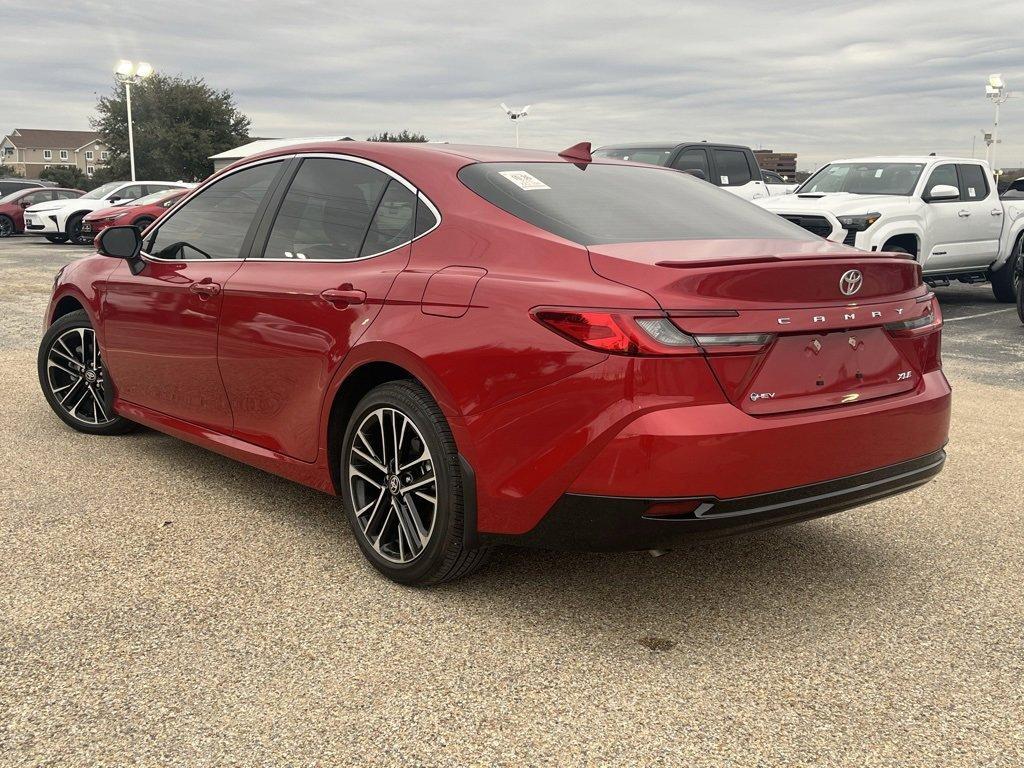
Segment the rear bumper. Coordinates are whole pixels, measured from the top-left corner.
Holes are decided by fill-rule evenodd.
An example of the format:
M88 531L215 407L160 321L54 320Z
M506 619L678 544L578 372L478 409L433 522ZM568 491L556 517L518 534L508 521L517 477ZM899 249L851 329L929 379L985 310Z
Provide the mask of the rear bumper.
M622 551L667 548L691 541L733 535L802 521L838 512L910 490L927 482L940 472L945 462L945 451L941 449L920 458L841 478L768 493L722 499L711 497L666 498L602 496L566 493L533 529L525 534L513 536L482 535L483 540L563 550L601 551ZM651 517L659 505L684 503L694 501L695 511L671 516Z

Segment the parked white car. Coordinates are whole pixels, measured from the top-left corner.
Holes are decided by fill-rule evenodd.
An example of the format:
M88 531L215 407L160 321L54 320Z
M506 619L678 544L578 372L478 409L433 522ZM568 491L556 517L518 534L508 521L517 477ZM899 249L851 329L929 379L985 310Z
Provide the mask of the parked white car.
M833 161L820 169L789 196L754 201L759 205L827 239L871 251L896 251L912 254L922 266L925 280L931 285L948 285L951 280L966 282L989 282L998 301L1015 302L1020 282L1014 267L1024 244L1024 201L1001 200L986 162L967 158L929 156L925 157L877 157Z
M74 199L40 203L29 207L25 212L25 233L45 236L50 241L56 243L70 242L85 245L92 243L92 236L81 232L81 220L87 213L117 204L124 204L152 193L177 188L188 188L195 185L179 182L157 181L136 181L132 182L110 182Z

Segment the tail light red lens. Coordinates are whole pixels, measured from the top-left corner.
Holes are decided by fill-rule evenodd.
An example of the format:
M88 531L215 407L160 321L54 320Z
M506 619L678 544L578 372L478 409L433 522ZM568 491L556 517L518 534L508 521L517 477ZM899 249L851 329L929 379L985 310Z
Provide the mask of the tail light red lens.
M916 362L916 367L923 373L941 368L941 338L942 316L938 305L930 295L926 300L928 304L923 314L918 317L887 324L884 327L896 345Z
M533 313L534 317L547 327L581 346L609 353L636 356L749 353L761 350L772 342L774 335L765 333L743 334L706 334L694 336L681 329L669 317L647 317L594 310L537 309Z

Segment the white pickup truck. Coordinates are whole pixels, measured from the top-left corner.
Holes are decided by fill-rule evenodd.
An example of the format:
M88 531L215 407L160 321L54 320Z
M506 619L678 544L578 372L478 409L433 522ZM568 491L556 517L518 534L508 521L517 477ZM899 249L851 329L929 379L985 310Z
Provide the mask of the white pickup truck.
M974 159L928 156L924 157L878 157L834 161L821 168L790 195L756 200L757 204L829 240L872 251L910 252L922 266L925 281L934 286L948 285L950 281L975 282L991 281L993 292L999 301L1015 302L1021 275L1015 268L1024 244L1024 199L1000 199L986 162Z

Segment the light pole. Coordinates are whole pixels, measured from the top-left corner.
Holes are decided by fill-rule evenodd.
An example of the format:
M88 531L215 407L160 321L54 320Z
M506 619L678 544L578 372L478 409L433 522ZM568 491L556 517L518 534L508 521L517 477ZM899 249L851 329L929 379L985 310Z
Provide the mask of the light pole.
M136 64L127 60L120 60L115 70L115 75L125 86L127 113L128 139L131 175L131 180L136 181L133 135L133 127L131 103L131 85L138 84L145 78L152 74L153 70L150 64L143 62Z
M998 173L995 168L996 145L1001 142L998 136L1000 106L1009 98L1015 94L1007 91L1001 74L991 74L986 85L986 95L993 103L995 107L993 130L990 137L986 135L987 152L986 157L992 171L998 177Z
M499 106L513 122L515 126L516 134L516 147L520 147L519 138L519 121L527 117L531 105L527 105L520 110L514 110L506 105L504 102Z

